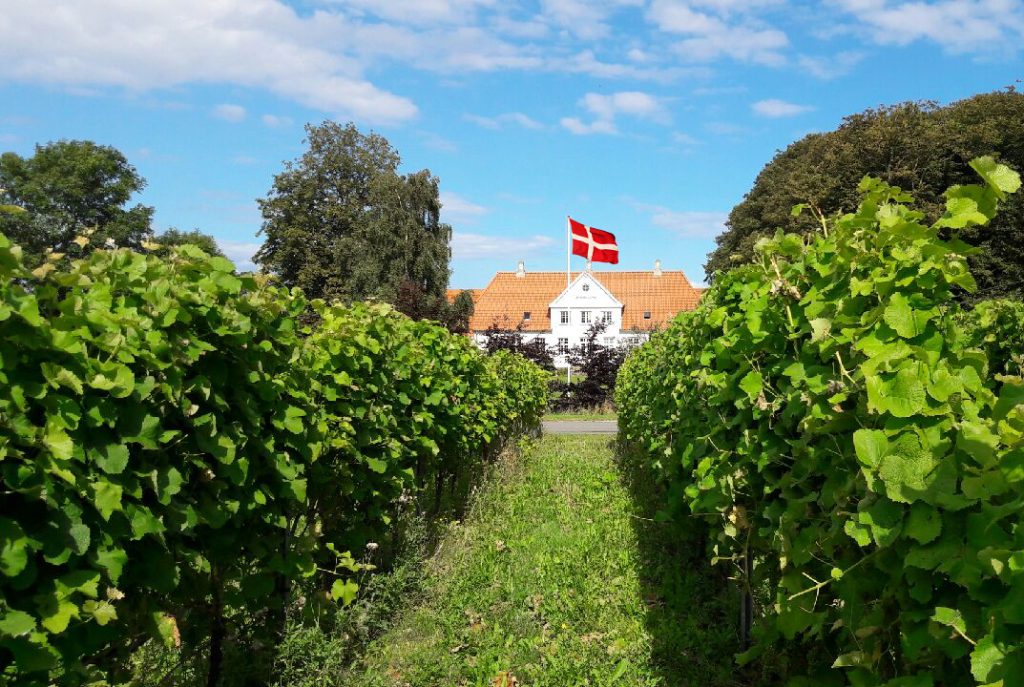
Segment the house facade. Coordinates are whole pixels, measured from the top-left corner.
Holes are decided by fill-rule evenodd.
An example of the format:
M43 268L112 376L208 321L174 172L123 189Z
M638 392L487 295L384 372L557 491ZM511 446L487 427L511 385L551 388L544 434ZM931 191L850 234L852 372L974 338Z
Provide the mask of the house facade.
M703 290L693 286L682 271L662 270L659 260L652 271L587 271L572 273L567 281L566 272L527 272L522 261L515 272L498 272L484 289L473 291L475 309L470 321L470 335L481 345L486 342L487 331L492 329L521 330L524 341L534 341L558 352L556 366L565 366L564 353L571 347L582 343L593 323L604 322L606 327L598 339L605 346L635 346L645 341L653 330L664 327L679 311L695 309Z

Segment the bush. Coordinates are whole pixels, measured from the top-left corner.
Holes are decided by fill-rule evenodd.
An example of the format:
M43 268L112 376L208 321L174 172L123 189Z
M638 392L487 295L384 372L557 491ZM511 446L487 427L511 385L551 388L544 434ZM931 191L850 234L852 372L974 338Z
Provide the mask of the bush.
M759 262L722 274L694 312L685 314L626 360L616 392L623 432L647 449L670 485L675 506L708 519L717 533L711 553L734 566L744 588L771 595L757 610L756 645L742 658L749 661L772 645L811 644L815 650L794 652L811 684L834 684L836 677L853 685L1015 684L1024 669L1024 567L1018 561L1024 538L1021 503L1024 459L1024 379L989 375L985 353L974 348L958 328L954 289L975 286L965 260L973 250L955 236L962 228L988 223L1006 194L1020 187L1018 175L987 157L972 162L987 184L947 190L947 212L933 225L924 225L906 193L871 178L862 182L863 201L857 212L823 223L821 233L808 237L780 234L759 244Z
M148 638L205 651L215 683L227 636L268 645L282 634L292 585L299 582L322 597L348 603L358 589L351 575L362 568L348 552L386 532L389 511L406 491L415 498L427 475L450 474L504 438L503 420L517 414L528 422L542 411L534 389L543 372L514 365L497 371L464 340L434 325L413 322L383 306L318 307L323 323L317 332L300 331L299 318L308 306L301 293L275 287L258 275L236 275L230 262L189 246L173 249L167 259L126 250L100 251L58 270L59 255L30 273L21 264L20 249L0 235L0 526L0 663L4 680L24 684L73 684L127 678L126 658Z
M970 345L985 350L991 372L1020 376L1024 370L1024 302L1009 300L992 300L980 302L974 309L964 314L963 323Z

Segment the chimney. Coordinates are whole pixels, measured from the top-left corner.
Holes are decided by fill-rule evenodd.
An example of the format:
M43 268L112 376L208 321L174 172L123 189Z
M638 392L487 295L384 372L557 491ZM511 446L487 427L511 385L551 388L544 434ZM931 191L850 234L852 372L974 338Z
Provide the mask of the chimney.
M516 276L518 278L524 278L526 274L525 267L525 261L520 260L517 267Z
M660 277L662 274L661 264L661 260L657 259L654 264L653 277Z

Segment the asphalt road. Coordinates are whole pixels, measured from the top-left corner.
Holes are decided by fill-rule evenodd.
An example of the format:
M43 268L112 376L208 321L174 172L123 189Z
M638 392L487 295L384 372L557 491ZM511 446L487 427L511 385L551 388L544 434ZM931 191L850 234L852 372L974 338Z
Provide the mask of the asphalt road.
M617 421L613 420L594 421L572 420L562 420L558 421L544 421L542 424L544 432L554 434L616 434L618 430L617 427Z

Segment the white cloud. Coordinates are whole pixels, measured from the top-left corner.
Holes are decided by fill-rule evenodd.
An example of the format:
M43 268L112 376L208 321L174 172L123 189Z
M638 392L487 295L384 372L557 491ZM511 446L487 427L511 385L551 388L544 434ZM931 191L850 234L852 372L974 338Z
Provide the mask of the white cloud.
M864 59L865 53L854 51L843 51L833 56L821 57L802 55L797 59L798 66L804 71L817 78L824 80L830 80L848 74L859 63Z
M685 59L698 62L712 61L726 56L739 61L770 65L781 65L786 60L781 51L788 46L788 38L784 32L746 17L731 24L729 15L731 10L742 6L749 9L749 5L736 2L688 2L684 0L654 0L647 12L647 18L658 26L661 31L685 37L673 45L674 51ZM693 5L703 6L711 12L700 12L693 9Z
M377 0L340 0L334 4L368 13L383 19L412 24L463 23L481 8L495 6L499 0L388 0L384 2Z
M767 99L755 102L752 106L752 110L759 116L771 118L777 118L790 117L805 113L813 110L814 108L810 106L796 104L777 99Z
M678 144L689 147L700 145L701 141L686 133L682 132L673 132L672 137L673 141Z
M613 134L618 132L614 121L620 114L667 124L670 120L667 111L662 100L649 94L637 91L624 91L611 94L587 93L579 103L595 118L589 124L576 117L566 117L561 120L561 125L572 133L579 135L592 134Z
M686 238L697 238L704 239L716 237L724 231L728 213L719 211L677 211L658 205L639 203L632 203L638 210L650 214L650 223Z
M248 271L255 270L256 266L253 261L253 257L260 248L262 244L253 242L244 242L221 239L216 239L218 245L222 251L236 266L239 271Z
M259 164L259 159L249 155L240 154L232 157L232 162L238 165L249 166Z
M943 0L928 2L921 0L891 2L887 0L832 0L832 4L856 18L861 24L862 33L875 43L884 44L906 45L919 40L933 41L952 53L981 53L1001 50L1016 53L1024 35L1024 6L1017 0Z
M219 104L213 108L213 115L218 118L226 121L235 123L243 121L246 117L247 112L245 108L239 105L233 104Z
M707 68L692 66L683 67L677 66L659 66L651 64L644 66L603 61L597 58L593 50L587 49L569 57L560 56L549 61L550 67L552 71L584 74L598 78L630 79L668 83L683 77L710 77L710 72Z
M539 130L544 128L544 125L539 122L520 112L509 112L492 117L488 117L471 114L465 114L463 118L484 128L495 130L499 130L509 126L516 126L533 130Z
M272 128L282 128L290 126L292 123L292 119L286 116L282 116L270 114L265 114L260 117L263 124Z
M565 117L560 120L560 124L567 130L576 135L605 134L614 134L618 133L617 129L612 121L598 119L588 124L576 117Z
M556 242L550 236L536 235L520 238L516 238L505 236L495 236L455 231L453 236L451 245L452 249L453 259L507 258L511 256L523 258L549 248Z
M626 114L642 118L650 119L661 122L667 121L667 114L661 100L649 94L637 91L627 91L606 95L595 93L589 93L584 96L583 104L592 114L602 119L612 119L619 114Z
M263 89L315 109L378 123L402 121L416 116L417 108L410 100L378 88L363 77L359 62L336 51L337 37L347 35L350 25L341 15L320 11L303 16L280 0L155 0L127 3L116 0L81 0L62 4L57 12L46 3L22 2L5 7L0 29L0 78L42 84L55 84L71 89L116 87L133 93L197 83L236 85Z
M487 208L472 202L456 193L448 191L441 191L440 198L442 208L441 213L444 221L449 222L453 221L467 223L471 223L488 212Z

